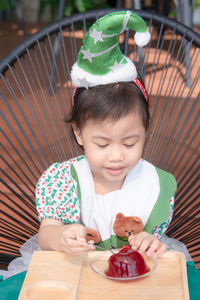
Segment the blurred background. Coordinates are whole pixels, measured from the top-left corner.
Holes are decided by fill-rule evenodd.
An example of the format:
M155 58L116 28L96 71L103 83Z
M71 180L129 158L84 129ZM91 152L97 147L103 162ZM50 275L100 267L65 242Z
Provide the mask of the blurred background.
M193 28L195 31L200 32L200 0L142 0L144 1L136 0L31 0L0 0L0 60L13 48L30 35L33 34L46 25L54 21L77 13L100 8L109 8L116 7L120 9L122 8L139 9L146 10L161 14L169 17L174 18L188 26Z

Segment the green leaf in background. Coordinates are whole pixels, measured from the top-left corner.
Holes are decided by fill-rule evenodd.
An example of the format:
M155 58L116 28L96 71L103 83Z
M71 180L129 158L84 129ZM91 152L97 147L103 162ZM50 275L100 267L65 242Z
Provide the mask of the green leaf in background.
M74 13L82 13L87 11L90 10L101 8L105 8L109 7L106 0L77 0L71 1L72 0L68 1L65 10L65 15L68 16L72 15Z
M104 0L67 0L64 12L65 16L69 16L73 14L73 13L84 12L94 9L110 7L105 3L108 1ZM50 5L51 9L52 18L55 19L57 15L59 4L59 0L40 0L40 13L42 14L44 11L47 5ZM3 0L5 1L7 0Z
M0 0L0 10L4 11L12 9L14 5L15 1L13 0Z
M195 5L195 7L200 7L200 0L196 0Z
M55 20L56 19L59 5L59 0L40 0L40 13L41 15L44 11L46 7L46 6L50 5L51 11L51 15L53 20Z
M64 14L65 16L69 16L75 13L80 13L85 12L89 10L92 10L100 8L105 8L109 7L109 6L106 0L67 0L65 5ZM59 5L59 0L40 0L40 14L42 15L44 12L47 6L50 5L52 20L55 20L57 17ZM15 7L15 0L0 0L0 10L4 11L12 9ZM31 0L34 1L36 0Z
M74 1L76 9L80 12L85 12L86 10L85 3L84 2L86 1L82 0L76 0Z
M66 6L65 7L64 14L65 16L69 16L72 15L74 7L74 1L72 0L68 0Z

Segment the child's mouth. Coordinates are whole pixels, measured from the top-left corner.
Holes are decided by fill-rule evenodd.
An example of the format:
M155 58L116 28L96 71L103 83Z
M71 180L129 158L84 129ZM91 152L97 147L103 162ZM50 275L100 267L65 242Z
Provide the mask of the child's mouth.
M109 174L115 176L120 175L122 173L123 167L118 167L116 168L106 168Z

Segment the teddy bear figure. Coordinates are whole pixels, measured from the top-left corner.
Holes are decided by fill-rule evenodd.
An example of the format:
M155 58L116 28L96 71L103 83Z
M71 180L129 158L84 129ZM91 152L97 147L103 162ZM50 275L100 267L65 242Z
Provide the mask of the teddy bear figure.
M124 238L128 238L129 235L136 234L144 230L144 226L142 221L141 218L134 216L125 216L121 213L117 213L116 218L113 225L113 230L117 236ZM91 240L93 240L95 244L98 244L101 240L100 234L95 230L90 228L86 228L86 240L87 242Z
M86 228L86 235L85 237L87 242L91 241L92 239L96 245L97 244L99 243L101 239L100 235L97 231L90 228Z
M144 227L143 223L141 219L141 218L134 216L125 216L121 213L117 213L116 218L113 225L113 230L117 236L124 238L126 238L131 235L134 234L136 234L143 231Z

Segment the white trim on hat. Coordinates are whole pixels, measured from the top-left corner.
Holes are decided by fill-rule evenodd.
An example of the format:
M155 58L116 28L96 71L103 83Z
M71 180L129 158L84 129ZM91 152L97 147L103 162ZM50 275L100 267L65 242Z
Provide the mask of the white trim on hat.
M118 63L116 61L116 63L114 67L112 67L111 71L104 75L94 75L84 70L78 66L77 62L72 66L71 77L73 82L76 87L84 87L86 88L94 86L108 84L108 83L123 82L130 82L134 80L137 76L137 72L136 68L134 64L128 57L124 56L124 60L125 58L127 62L126 64Z

